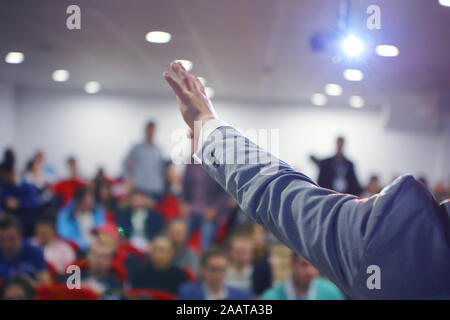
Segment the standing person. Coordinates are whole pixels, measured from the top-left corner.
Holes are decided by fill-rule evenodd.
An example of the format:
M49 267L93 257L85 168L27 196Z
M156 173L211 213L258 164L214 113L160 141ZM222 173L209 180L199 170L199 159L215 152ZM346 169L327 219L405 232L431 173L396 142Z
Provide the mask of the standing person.
M180 81L176 80L166 71L164 77L176 94L182 115L191 130L196 152L194 156L211 176L235 198L245 213L268 229L283 243L302 256L353 299L397 299L450 298L450 278L447 273L450 268L450 200L438 204L428 189L411 175L403 175L375 196L364 200L352 195L338 193L318 186L314 181L250 141L237 130L219 120L201 82L182 67L181 63L172 62L171 67ZM227 152L235 154L247 154L250 159L255 159L261 154L264 161L240 164L225 162ZM199 124L201 128L200 136L195 129Z
M154 133L156 129L156 123L152 121L147 123L145 130L145 141L134 146L128 154L124 162L124 177L131 182L135 188L143 191L154 198L158 201L160 200L165 190L166 166L162 150L154 142Z
M319 167L320 172L319 173L318 183L321 187L334 190L338 192L356 195L360 195L361 191L362 191L356 176L353 163L344 156L343 150L345 141L344 137L338 137L336 141L336 146L337 150L334 156L323 160L319 160L313 156L311 156L311 160L316 163Z

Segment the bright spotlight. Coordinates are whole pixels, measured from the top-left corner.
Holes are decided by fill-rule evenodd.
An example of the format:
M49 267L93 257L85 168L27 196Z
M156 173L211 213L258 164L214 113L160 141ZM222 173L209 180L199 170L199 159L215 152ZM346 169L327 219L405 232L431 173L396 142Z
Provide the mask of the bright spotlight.
M364 49L364 45L362 41L354 35L351 35L344 39L342 43L342 48L347 55L350 56L357 56L361 54L361 53Z
M311 101L314 105L319 106L324 106L327 102L327 97L325 95L318 93L311 95Z
M95 81L88 81L85 85L85 87L84 88L86 93L91 94L95 94L99 92L101 88L101 86L99 82Z
M443 6L450 7L450 0L439 0L439 3Z

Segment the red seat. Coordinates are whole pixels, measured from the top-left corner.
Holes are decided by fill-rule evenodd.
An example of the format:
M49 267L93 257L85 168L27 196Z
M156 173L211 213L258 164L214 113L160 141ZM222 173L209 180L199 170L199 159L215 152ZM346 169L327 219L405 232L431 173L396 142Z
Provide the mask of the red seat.
M129 290L128 289L127 294L133 297L140 296L138 295L143 295L147 296L151 299L156 300L176 300L177 298L175 295L169 292L163 290L155 289L137 288L133 288Z
M100 297L96 292L88 288L74 289L69 289L66 284L61 284L57 284L43 285L37 287L35 291L37 300L96 300Z
M192 269L188 268L183 268L182 270L187 276L190 282L191 281L195 281L197 279L197 275L196 274Z

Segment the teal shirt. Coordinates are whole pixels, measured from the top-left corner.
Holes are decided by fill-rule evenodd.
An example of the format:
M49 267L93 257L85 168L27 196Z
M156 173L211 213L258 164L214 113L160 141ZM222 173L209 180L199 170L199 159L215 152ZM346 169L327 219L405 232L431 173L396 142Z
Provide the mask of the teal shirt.
M342 293L333 283L326 279L322 277L316 277L311 283L306 299L307 300L344 300L344 297ZM291 300L289 296L288 291L289 281L287 280L281 284L268 289L261 295L260 299L265 300Z

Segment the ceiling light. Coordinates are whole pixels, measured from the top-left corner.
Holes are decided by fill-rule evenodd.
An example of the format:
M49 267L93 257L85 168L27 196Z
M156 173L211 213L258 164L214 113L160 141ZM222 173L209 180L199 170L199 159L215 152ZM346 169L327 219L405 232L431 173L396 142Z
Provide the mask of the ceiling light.
M376 48L376 53L381 56L390 57L394 57L399 55L399 51L398 48L392 45L378 45Z
M163 31L151 31L146 34L146 39L148 42L155 43L168 43L171 39L171 34Z
M361 108L363 107L365 103L364 99L360 96L351 96L349 99L349 104L354 108Z
M91 94L95 94L99 92L101 88L100 83L96 81L90 81L86 83L84 89L86 93Z
M206 94L209 99L212 99L215 95L215 93L213 89L209 87L206 87L205 90Z
M10 52L6 55L5 60L5 62L11 64L19 64L23 62L24 60L24 54L21 52Z
M439 3L443 6L450 7L450 0L439 0Z
M364 49L364 45L362 41L354 35L351 35L344 39L342 43L342 48L347 55L350 56L358 56Z
M364 77L363 72L357 69L346 69L343 74L345 79L351 81L362 81Z
M325 88L325 93L331 96L339 96L342 94L342 90L343 91L341 86L337 84L327 84Z
M324 106L327 102L327 98L324 94L316 93L311 96L311 102L315 105L320 106Z
M190 60L186 60L180 59L182 60L176 60L176 61L181 63L186 70L189 71L192 69L193 65L193 64Z
M52 74L52 79L56 82L64 82L68 80L70 76L70 72L64 69L56 69Z

